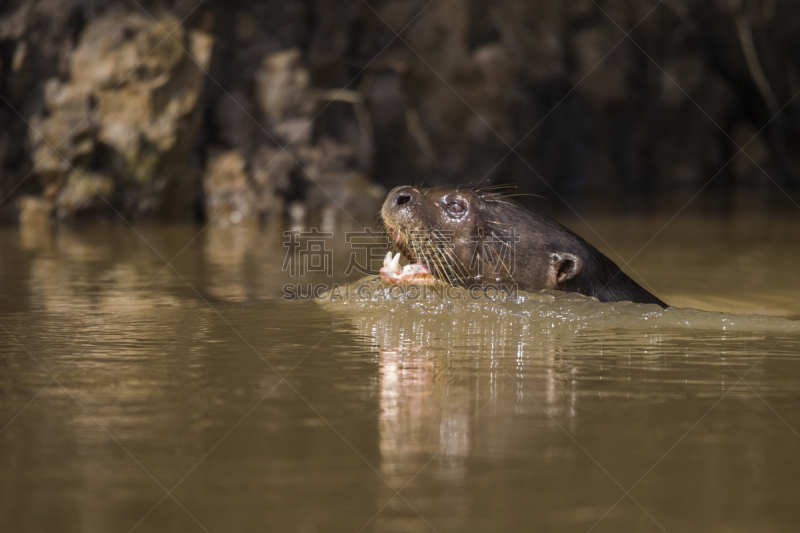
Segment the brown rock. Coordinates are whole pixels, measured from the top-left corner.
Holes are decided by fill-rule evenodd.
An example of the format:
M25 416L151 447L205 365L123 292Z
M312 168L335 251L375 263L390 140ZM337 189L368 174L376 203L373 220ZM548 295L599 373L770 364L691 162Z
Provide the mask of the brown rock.
M313 133L311 122L316 109L316 103L309 91L310 83L310 76L302 61L301 51L297 48L265 56L260 70L256 76L256 100L267 118L273 133L279 142L284 143L291 142L301 144L309 142Z
M227 225L231 223L236 223L253 214L253 193L249 186L249 178L245 159L237 150L230 150L218 154L211 158L207 166L203 179L203 185L206 198L206 213L210 220L219 225Z
M187 217L191 211L197 174L188 170L201 112L199 101L205 85L205 69L209 63L213 41L210 36L196 31L186 34L176 18L166 17L156 22L137 14L118 14L93 20L82 34L80 42L70 60L70 79L63 83L53 79L47 83L45 112L34 117L31 132L35 168L46 184L62 184L64 188L54 199L59 217L70 217L86 210L108 207L107 202L98 202L98 191L110 203L130 216L154 214L166 217ZM78 178L83 175L92 177L87 181Z

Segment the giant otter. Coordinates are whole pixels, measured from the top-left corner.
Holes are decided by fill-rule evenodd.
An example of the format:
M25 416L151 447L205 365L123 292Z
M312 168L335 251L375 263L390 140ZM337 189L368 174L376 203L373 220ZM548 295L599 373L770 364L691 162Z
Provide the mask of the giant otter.
M667 305L639 285L622 271L615 263L582 238L550 218L527 210L500 194L482 192L466 188L440 187L425 189L402 186L391 191L383 205L381 215L392 240L400 253L394 256L388 254L380 275L385 283L450 283L468 286L493 284L500 285L515 285L524 290L556 290L581 293L604 302L621 301ZM404 267L400 266L401 254L412 262Z

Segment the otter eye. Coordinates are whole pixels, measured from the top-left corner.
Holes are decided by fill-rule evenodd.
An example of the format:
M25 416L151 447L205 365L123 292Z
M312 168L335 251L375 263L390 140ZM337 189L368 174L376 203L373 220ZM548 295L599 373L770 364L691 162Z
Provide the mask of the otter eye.
M466 205L460 201L455 201L447 203L446 207L447 213L456 217L461 217L466 213L467 209Z

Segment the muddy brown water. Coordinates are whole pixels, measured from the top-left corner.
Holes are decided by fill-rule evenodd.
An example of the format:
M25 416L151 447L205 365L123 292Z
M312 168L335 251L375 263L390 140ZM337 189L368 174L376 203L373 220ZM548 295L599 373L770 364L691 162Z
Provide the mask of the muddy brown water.
M283 233L251 227L183 227L113 226L0 229L0 530L13 532L336 531L798 531L800 521L800 217L754 216L677 218L637 255L628 271L664 300L685 310L598 303L578 297L547 294L475 299L457 292L444 299L384 293L372 278L362 282L370 291L319 301L282 299L285 284L357 282L361 274L342 275L352 250L338 241L332 245L333 278L316 271L299 278L284 270ZM632 258L669 219L654 217L592 217L592 231L574 220L571 225L615 260Z

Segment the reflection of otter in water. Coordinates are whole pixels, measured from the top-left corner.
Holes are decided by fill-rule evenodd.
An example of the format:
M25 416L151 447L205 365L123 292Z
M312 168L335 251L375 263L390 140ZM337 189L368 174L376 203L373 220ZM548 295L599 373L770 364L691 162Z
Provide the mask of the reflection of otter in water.
M389 254L380 275L386 283L435 283L442 281L463 285L515 285L525 290L556 290L581 293L605 301L630 301L668 306L637 284L612 261L580 237L548 217L528 211L497 194L479 192L468 189L442 187L427 189L399 187L391 191L382 207L382 219L400 253L393 258ZM411 261L410 265L400 268L400 254Z

